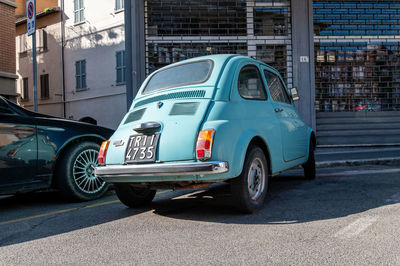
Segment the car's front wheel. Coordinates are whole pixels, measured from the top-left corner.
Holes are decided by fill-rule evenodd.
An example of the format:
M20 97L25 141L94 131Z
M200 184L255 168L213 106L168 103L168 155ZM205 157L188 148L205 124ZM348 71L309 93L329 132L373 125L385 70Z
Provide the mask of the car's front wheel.
M68 148L64 154L59 159L57 163L56 176L55 178L56 186L65 196L77 200L94 200L104 195L108 188L108 184L101 178L94 175L94 169L98 164L98 152L100 147L99 144L89 141L85 141L76 144Z
M116 193L121 202L130 208L136 208L145 206L149 204L154 198L156 194L156 190L152 190L147 188L140 188L134 187L129 184L123 184L125 183L120 184L116 183L118 184L114 184Z
M241 175L232 180L231 185L232 195L236 203L239 210L245 213L252 213L259 210L263 207L268 187L268 163L262 149L256 146L251 146L248 150Z

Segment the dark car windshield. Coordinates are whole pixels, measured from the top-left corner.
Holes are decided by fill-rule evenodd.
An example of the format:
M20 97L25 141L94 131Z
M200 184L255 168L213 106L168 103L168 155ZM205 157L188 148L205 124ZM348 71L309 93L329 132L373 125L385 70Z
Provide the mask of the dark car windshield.
M202 83L208 80L209 77L212 70L213 64L211 60L204 61L199 61L180 65L168 68L157 73L151 78L144 89L144 93L148 93L154 91L180 86L194 84Z

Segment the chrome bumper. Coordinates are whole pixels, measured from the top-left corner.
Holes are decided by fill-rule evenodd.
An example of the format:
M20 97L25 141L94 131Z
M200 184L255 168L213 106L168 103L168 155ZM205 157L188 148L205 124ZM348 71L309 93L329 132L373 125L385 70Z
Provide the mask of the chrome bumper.
M95 168L95 175L101 177L126 177L157 176L181 176L194 175L217 174L224 173L228 171L229 167L227 162L195 162L191 163L166 163L146 164L124 165L116 165L100 166Z

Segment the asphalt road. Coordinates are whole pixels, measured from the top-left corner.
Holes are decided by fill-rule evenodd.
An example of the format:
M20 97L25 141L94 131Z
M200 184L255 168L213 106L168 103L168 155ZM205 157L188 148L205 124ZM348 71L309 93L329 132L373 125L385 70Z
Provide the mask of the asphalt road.
M316 181L305 181L297 170L275 178L271 181L266 206L261 212L253 215L244 215L237 213L231 203L228 184L218 184L207 190L175 191L160 191L150 208L132 210L119 203L112 191L106 197L94 202L68 203L53 192L36 193L24 196L0 198L0 265L108 265L112 264L125 265L152 264L175 265L233 264L314 265L400 265L400 168L393 166L364 166L318 169Z

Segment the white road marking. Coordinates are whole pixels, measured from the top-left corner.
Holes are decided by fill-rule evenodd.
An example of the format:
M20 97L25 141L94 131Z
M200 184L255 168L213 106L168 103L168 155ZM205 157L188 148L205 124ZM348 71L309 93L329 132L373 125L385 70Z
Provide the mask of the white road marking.
M334 151L317 151L316 150L315 155L322 155L339 154L346 154L359 153L378 152L380 153L388 151L400 151L400 148L386 148L382 149L354 149L350 150Z
M386 202L389 203L400 203L400 193L397 193L393 195L388 199L386 199Z
M334 235L335 237L343 239L348 239L355 236L359 235L360 233L364 231L370 226L378 220L378 218L373 216L366 216L368 217L363 217L358 219L341 230Z
M343 175L355 175L374 174L391 173L395 173L400 172L400 168L396 168L394 169L384 169L378 170L380 169L368 170L361 170L345 171L333 173L324 173L318 174L318 176L325 177Z

